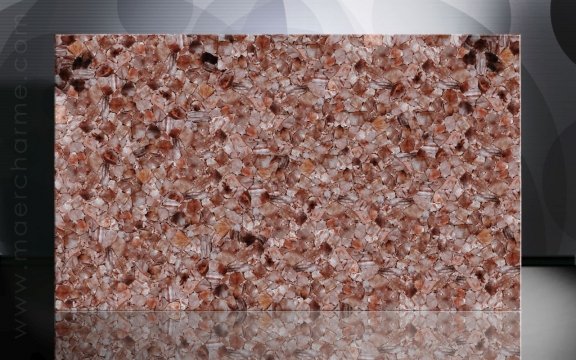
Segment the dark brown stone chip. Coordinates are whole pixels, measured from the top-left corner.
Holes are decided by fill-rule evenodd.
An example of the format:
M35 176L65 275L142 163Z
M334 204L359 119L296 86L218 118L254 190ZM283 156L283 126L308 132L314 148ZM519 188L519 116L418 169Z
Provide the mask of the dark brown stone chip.
M85 90L85 80L81 79L75 79L71 81L70 84L74 89L76 92L80 92L84 90Z
M202 62L207 63L214 65L216 65L218 61L218 57L208 52L204 52L201 56L201 58Z
M248 246L252 245L257 239L257 237L251 233L247 233L242 235L241 235L239 240L244 243Z
M468 65L475 65L476 63L476 51L474 50L470 50L467 54L463 56L463 61Z

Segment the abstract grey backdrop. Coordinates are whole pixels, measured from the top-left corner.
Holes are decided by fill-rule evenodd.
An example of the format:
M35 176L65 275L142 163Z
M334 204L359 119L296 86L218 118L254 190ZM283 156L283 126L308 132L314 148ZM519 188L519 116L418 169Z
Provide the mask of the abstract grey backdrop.
M576 2L568 0L389 0L112 0L90 1L0 0L0 176L0 301L3 309L14 310L0 312L0 332L10 333L11 343L21 351L19 358L51 358L53 353L53 262L53 103L54 33L391 33L517 33L522 35L522 235L523 256L572 255L576 253L576 206L576 140L576 63L576 27L572 21L576 15ZM574 334L574 323L566 323L559 328L549 322L539 322L541 329ZM532 332L533 338L522 339L525 344L538 338L538 332ZM570 354L573 346L569 341L556 346L566 346ZM542 311L540 307L532 306L526 310ZM538 288L535 284L527 283L536 293Z

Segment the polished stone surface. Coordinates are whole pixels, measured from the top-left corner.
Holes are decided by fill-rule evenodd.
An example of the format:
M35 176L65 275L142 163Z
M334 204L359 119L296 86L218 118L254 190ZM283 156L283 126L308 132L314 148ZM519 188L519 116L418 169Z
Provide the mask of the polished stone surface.
M65 35L56 37L55 141L56 269L55 307L59 310L519 310L520 212L520 84L519 37L515 35L480 36L464 35L257 35Z

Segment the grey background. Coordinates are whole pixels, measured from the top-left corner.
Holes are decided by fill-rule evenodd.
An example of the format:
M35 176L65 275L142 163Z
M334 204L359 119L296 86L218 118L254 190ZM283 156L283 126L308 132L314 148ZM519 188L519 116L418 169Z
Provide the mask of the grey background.
M576 290L573 285L576 278L576 267L555 268L549 267L523 267L521 274L521 358L538 360L542 359L551 360L563 360L574 359L576 354L576 343L573 338L576 331Z

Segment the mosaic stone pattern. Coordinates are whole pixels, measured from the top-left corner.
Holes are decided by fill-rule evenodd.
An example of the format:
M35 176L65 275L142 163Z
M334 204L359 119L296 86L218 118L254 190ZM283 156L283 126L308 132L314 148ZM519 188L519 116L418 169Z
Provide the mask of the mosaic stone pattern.
M436 35L432 36L322 36L58 35L56 39L55 140L56 275L55 306L58 310L519 310L520 210L520 91L519 36Z
M96 358L163 359L415 359L435 359L520 360L520 312L403 312L344 312L336 311L314 312L254 312L102 312L56 313L56 359Z

